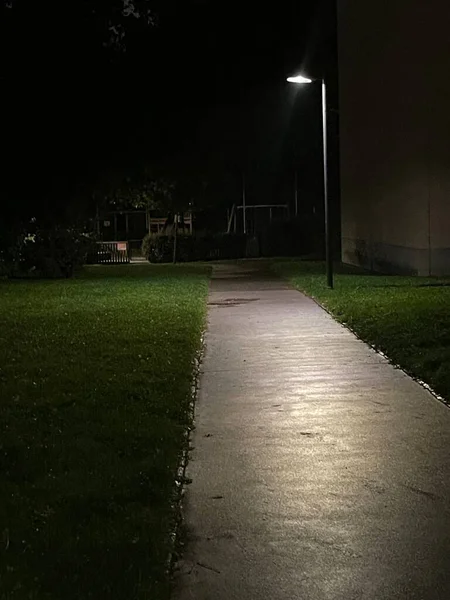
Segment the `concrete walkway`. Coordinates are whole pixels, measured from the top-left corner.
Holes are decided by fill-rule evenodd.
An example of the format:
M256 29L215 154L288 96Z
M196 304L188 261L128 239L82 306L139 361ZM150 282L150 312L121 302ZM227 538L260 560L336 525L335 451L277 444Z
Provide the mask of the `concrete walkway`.
M194 482L188 487L185 506L189 541L177 578L176 600L353 600L448 600L450 596L450 410L342 327L315 303L268 274L253 272L251 264L242 266L216 265L211 287L209 325L197 410L193 455L187 472Z

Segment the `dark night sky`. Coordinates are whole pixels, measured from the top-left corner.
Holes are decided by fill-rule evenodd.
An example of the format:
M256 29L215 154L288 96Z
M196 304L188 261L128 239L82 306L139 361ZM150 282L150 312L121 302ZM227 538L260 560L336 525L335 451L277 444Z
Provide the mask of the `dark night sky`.
M87 28L78 8L83 0L39 3L28 0L11 0L13 8L5 9L3 23L6 28L2 83L7 92L4 122L6 153L6 200L13 203L20 197L32 195L36 203L63 204L75 192L88 194L98 174L133 165L144 160L202 168L242 168L255 175L267 197L269 188L276 194L276 175L268 182L268 173L279 173L291 167L295 156L310 174L320 170L320 97L316 88L301 93L284 83L285 77L303 65L308 72L321 76L324 71L335 81L333 0L305 1L278 1L262 7L262 3L214 0L156 0L151 3L157 15L157 24L149 29L127 32L127 51L110 61L96 36L98 31ZM254 195L261 195L255 186Z

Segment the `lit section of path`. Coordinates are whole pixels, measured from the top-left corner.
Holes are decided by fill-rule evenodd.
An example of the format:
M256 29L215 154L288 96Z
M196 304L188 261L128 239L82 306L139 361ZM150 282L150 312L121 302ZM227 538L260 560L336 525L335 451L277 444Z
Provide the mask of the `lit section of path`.
M187 472L193 483L187 487L185 506L188 542L184 560L180 564L174 600L353 600L448 600L450 596L450 410L341 326L312 301L269 274L252 270L255 263L236 265L216 265L211 286L209 321L193 439L194 450Z

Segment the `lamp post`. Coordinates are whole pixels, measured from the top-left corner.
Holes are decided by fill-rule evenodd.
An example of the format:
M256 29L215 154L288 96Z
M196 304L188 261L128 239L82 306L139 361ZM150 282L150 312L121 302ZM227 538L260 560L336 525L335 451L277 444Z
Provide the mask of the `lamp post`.
M326 86L325 79L321 79L322 91L322 120L323 142L323 170L324 192L325 235L326 257L326 266L327 284L330 289L333 289L333 254L331 228L331 214L328 190L327 146L327 120L326 97ZM301 75L287 78L287 82L298 84L311 84L314 80L305 77Z

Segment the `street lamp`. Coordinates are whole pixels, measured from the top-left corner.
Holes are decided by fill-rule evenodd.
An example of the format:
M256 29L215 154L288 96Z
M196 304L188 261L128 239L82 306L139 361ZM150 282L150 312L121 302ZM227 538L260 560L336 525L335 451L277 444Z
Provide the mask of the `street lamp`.
M300 75L286 78L288 82L298 84L310 84L316 81L321 81L322 87L322 102L323 146L323 167L324 189L325 224L326 267L327 280L327 284L330 289L333 289L333 255L331 229L331 213L328 192L327 145L327 120L326 97L326 86L325 79L317 80L313 80Z

